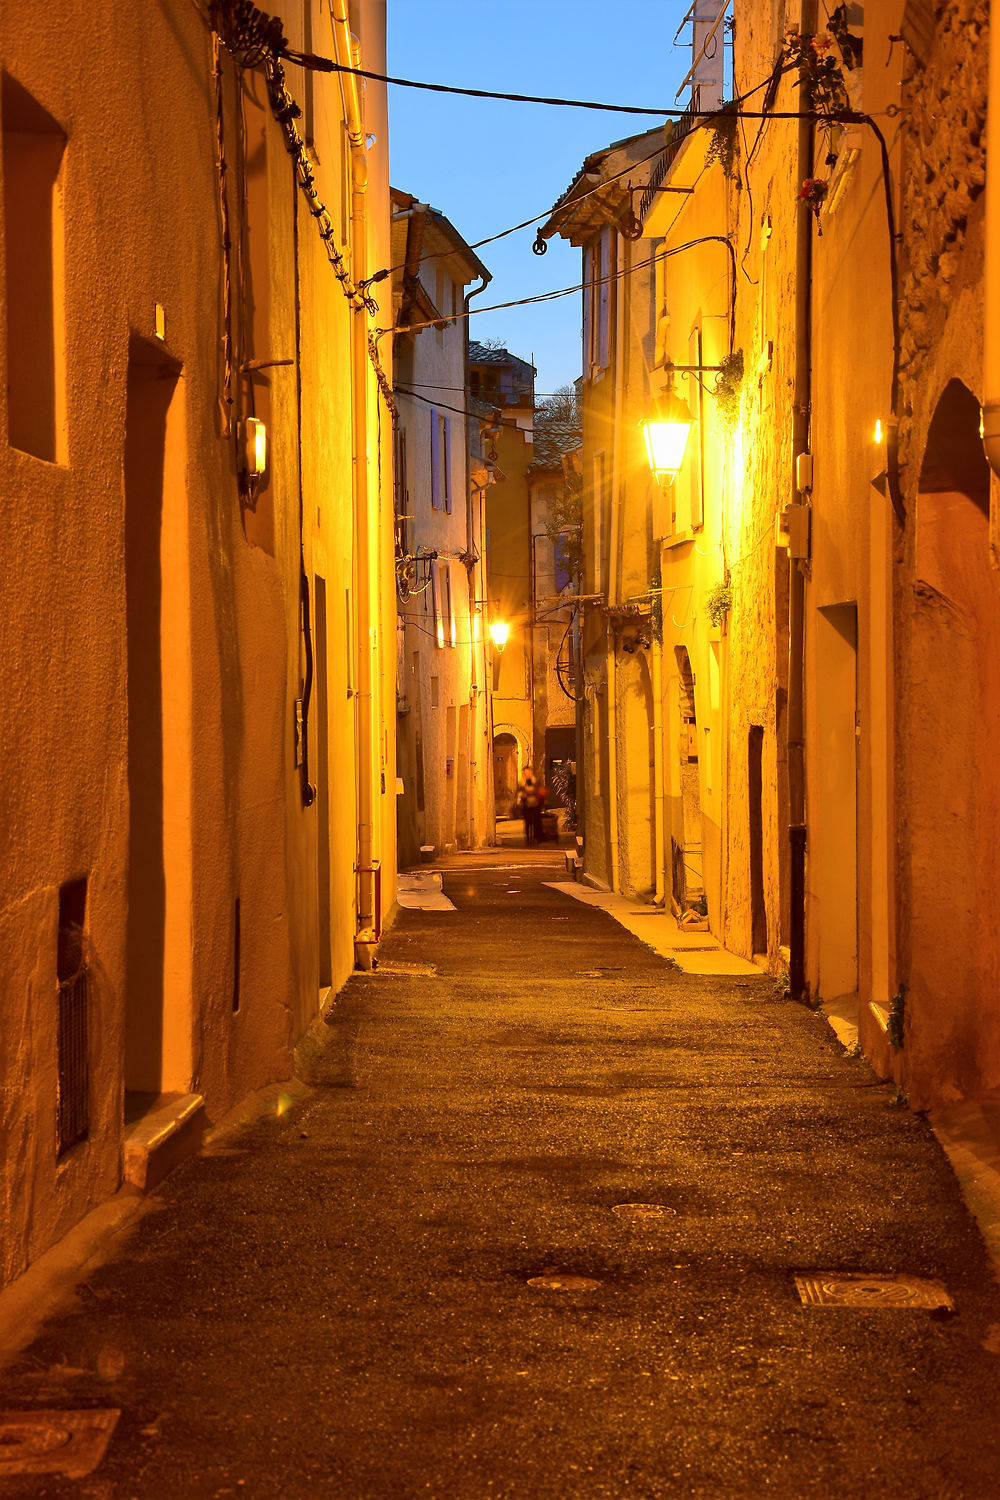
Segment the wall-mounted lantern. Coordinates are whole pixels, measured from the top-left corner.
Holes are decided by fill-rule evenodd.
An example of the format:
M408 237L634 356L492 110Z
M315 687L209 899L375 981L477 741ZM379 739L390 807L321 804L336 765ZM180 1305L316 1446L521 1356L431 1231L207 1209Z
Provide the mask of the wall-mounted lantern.
M242 420L239 431L240 446L239 453L240 470L243 478L249 481L259 480L264 474L267 458L267 437L264 421L250 417Z
M658 483L672 483L683 463L686 446L693 419L688 405L669 387L653 416L640 422L650 469Z

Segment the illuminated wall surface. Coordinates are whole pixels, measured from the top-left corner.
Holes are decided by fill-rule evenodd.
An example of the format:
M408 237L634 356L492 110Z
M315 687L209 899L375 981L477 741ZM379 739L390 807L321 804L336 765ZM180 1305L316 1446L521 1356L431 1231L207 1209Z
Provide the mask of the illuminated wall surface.
M987 83L986 4L946 5L929 28L902 4L850 9L847 32L798 42L779 32L773 6L735 0L733 72L757 113L768 96L776 118L666 133L659 154L642 135L593 152L543 228L582 249L585 585L583 742L587 871L597 880L704 920L728 947L781 973L797 943L808 995L858 1013L862 1044L875 1064L922 1105L985 1094L1000 1086L1000 1026L985 999L995 991L1000 940L992 902L1000 800L995 747L996 493L977 434L983 390L984 146ZM639 424L662 413L673 391L688 404L693 422L684 459L672 483L650 481ZM817 120L811 127L794 117L828 58L836 75L836 106L872 118L847 122ZM803 898L794 909L789 827L800 782L804 789L805 875ZM968 81L959 106L951 89L957 75ZM761 87L783 57L771 96Z
M98 38L93 15L73 6L52 15L15 0L1 14L4 358L0 493L5 518L0 636L4 664L0 948L0 1028L4 1041L0 1185L4 1223L0 1280L6 1282L121 1183L124 1114L140 1121L158 1095L197 1096L214 1122L249 1092L292 1072L292 1048L354 965L356 929L373 926L373 879L354 870L381 862L382 907L392 905L395 867L394 634L391 515L391 423L366 343L379 314L360 306L354 283L388 261L388 191L383 100L371 85L353 117L337 83L290 69L285 83L302 107L300 161L315 157L314 190L329 212L329 256L301 191L263 67L245 68L240 99L237 62L193 7L102 6ZM284 21L292 44L332 55L346 38L319 5ZM239 423L252 416L265 425L266 469L252 484L240 474ZM363 56L382 69L384 6L363 4L355 21ZM381 342L382 376L391 378L391 348Z

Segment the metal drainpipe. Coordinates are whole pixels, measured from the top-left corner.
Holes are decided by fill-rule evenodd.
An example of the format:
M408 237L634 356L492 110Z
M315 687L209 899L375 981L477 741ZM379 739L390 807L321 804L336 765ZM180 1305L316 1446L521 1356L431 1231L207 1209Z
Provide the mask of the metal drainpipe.
M984 270L985 315L984 322L983 437L986 456L994 473L1000 476L1000 5L992 3L990 7L988 85L986 132L986 206Z
M654 859L655 879L654 902L657 906L665 904L665 827L662 682L662 642L653 638L651 645L653 712L653 742L654 752L653 769L654 791Z
M788 574L789 650L787 719L787 746L790 874L789 989L793 998L805 998L805 888L806 828L804 718L803 704L804 688L805 578L801 562L790 557ZM807 204L797 205L795 284L795 324L791 463L793 504L802 502L796 480L796 457L809 449L811 386L811 318L812 218ZM811 176L814 151L814 123L800 118L798 125L796 186ZM816 11L815 0L802 0L800 35L814 35Z
M476 658L475 633L472 629L477 599L486 599L484 560L478 544L471 479L472 418L469 412L471 393L469 342L469 320L471 299L485 291L493 277L484 269L480 285L467 292L464 298L464 317L462 325L464 336L463 375L466 413L465 422L465 482L466 494L467 554L475 560L468 567L470 639L470 686L477 681L478 665ZM475 780L472 763L489 765L489 775L482 778L483 797L489 797L492 790L492 735L480 735L478 706L474 700L470 723L469 770L467 787L469 842L475 848L476 819L475 804ZM488 618L482 622L482 692L484 700L490 689L487 679L486 641L488 632ZM480 740L487 738L485 754L481 754Z
M380 853L374 817L375 718L372 697L372 550L368 463L368 404L367 313L354 313L363 323L354 329L352 344L355 529L355 610L357 623L358 673L356 700L356 720L358 773L357 788L357 871L371 871ZM366 213L367 163L357 78L342 72L339 77L351 156L351 243L353 279L357 285L367 273ZM337 61L345 68L358 66L346 0L329 0ZM374 909L374 888L365 897L359 887L357 920L359 931L378 918Z

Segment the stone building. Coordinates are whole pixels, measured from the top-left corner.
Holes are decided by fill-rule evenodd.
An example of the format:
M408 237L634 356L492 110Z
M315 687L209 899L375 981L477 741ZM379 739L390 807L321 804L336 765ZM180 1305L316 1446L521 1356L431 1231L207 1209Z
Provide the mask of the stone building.
M664 148L661 128L616 143L588 157L540 232L545 238L557 233L581 248L583 265L582 484L581 670L580 761L578 780L587 877L612 889L663 900L665 818L669 807L660 706L662 699L662 636L660 630L659 549L666 525L661 498L645 462L639 423L649 412L654 387L654 247L633 232L640 192Z
M999 184L983 193L1000 106L987 107L1000 75L1000 46L980 0L837 7L820 25L816 8L738 0L731 6L733 71L745 110L707 114L704 94L668 129L634 213L618 188L616 147L593 155L544 228L582 244L589 297L584 332L585 590L596 592L587 623L586 868L591 879L684 906L692 896L726 946L788 975L792 991L856 1024L867 1056L920 1107L992 1098L1000 1086L1000 1019L993 1004L1000 950L993 890L1000 810L997 764L997 484L979 435L996 463L1000 397ZM631 438L641 414L663 415L671 388L686 401L692 421L684 459L654 490L644 486ZM618 650L601 653L598 619L611 639L649 594L638 628L636 710L629 720Z
M248 1093L292 1073L293 1048L370 944L395 895L394 604L391 527L391 352L368 342L380 318L364 279L389 261L385 91L311 73L280 57L282 38L233 4L45 8L10 0L0 15L2 238L0 498L5 518L0 623L4 667L0 724L0 1033L3 1053L0 1116L0 1283L8 1282L128 1179L142 1188L162 1166L157 1142L182 1152ZM384 4L305 1L284 15L288 47L384 70Z
M490 274L443 214L393 189L393 244L394 368L398 415L395 466L397 532L398 656L397 696L399 797L398 850L401 865L418 863L421 849L479 848L493 833L487 667L485 483L476 483L471 460L481 424L471 408L466 307L489 284Z
M510 628L502 653L494 654L492 679L493 723L492 729L493 777L496 816L506 817L512 813L519 774L545 746L535 744L533 706L534 680L534 622L532 568L532 527L529 473L533 457L534 368L502 347L470 342L470 388L473 399L500 413L492 447L491 482L486 492L487 555L487 587L491 623L502 622Z

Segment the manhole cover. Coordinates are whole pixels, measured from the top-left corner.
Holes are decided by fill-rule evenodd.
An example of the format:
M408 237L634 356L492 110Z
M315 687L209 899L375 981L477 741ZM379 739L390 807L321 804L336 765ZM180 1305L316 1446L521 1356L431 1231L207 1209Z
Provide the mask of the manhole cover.
M565 1291L584 1291L597 1289L603 1284L598 1280L584 1276L568 1274L550 1274L529 1278L527 1285L537 1288Z
M668 1206L654 1203L635 1202L614 1204L611 1211L621 1218L642 1221L676 1217L676 1210Z
M58 1411L0 1411L0 1477L21 1474L59 1474L73 1479L90 1474L102 1457L120 1414L119 1410Z
M795 1280L802 1302L811 1306L938 1309L951 1309L954 1305L942 1284L936 1281L897 1274L882 1275L869 1273L795 1273Z
M381 961L378 970L379 975L397 976L428 977L434 976L437 972L436 966L428 963L401 961Z

